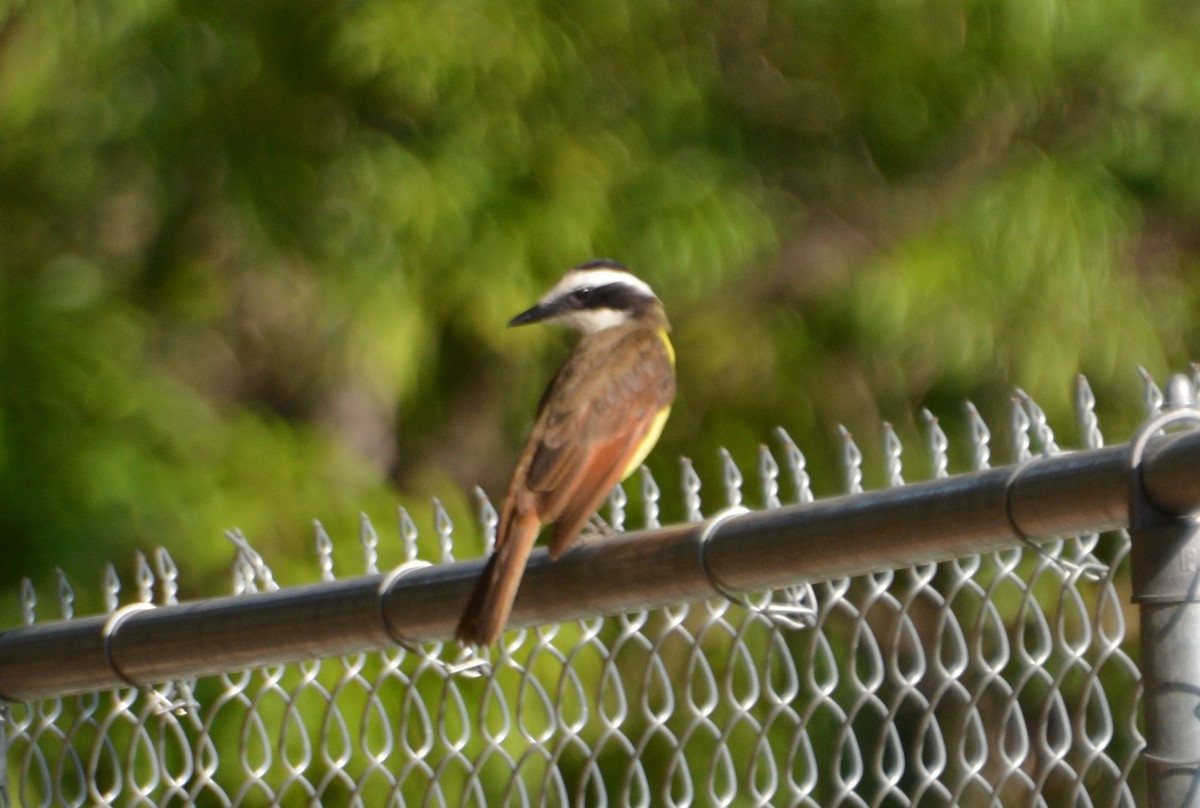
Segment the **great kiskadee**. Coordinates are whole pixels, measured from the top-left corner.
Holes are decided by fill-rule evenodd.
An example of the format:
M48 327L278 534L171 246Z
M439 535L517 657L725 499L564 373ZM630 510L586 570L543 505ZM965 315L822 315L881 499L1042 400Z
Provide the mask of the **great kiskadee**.
M494 550L457 627L456 638L468 644L489 645L496 641L506 625L531 549L543 525L552 525L548 556L555 560L565 551L616 485L638 468L662 432L675 392L674 351L668 337L670 327L662 305L649 286L612 260L595 260L571 269L536 305L510 320L510 326L539 322L560 322L578 329L584 335L543 393L533 429L516 463L498 521Z

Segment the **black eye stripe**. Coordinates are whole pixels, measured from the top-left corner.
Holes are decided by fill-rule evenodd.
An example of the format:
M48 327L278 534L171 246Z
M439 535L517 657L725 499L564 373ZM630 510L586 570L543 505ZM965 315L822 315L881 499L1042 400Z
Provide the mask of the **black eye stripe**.
M625 283L610 283L595 287L582 287L573 291L570 296L574 305L580 308L591 309L606 308L618 310L634 310L655 299L637 288Z

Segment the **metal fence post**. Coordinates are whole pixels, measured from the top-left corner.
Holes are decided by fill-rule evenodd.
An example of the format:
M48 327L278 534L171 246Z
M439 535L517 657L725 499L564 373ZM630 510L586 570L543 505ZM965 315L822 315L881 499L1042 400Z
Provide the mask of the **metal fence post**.
M1149 804L1154 808L1200 806L1200 515L1163 512L1150 500L1143 484L1142 454L1149 439L1171 423L1181 421L1200 422L1200 413L1190 408L1171 411L1145 424L1131 445L1131 475L1130 520L1133 599L1139 604L1141 663L1144 684L1145 752Z
M8 708L7 704L0 704L0 808L9 808L10 804L8 781L8 759L7 738Z

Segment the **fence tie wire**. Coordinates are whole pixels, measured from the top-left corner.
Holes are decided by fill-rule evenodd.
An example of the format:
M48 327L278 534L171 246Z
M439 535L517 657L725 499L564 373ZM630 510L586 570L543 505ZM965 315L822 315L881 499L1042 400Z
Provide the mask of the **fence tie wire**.
M491 664L475 650L465 646L453 662L448 662L437 655L443 644L435 644L435 651L428 650L424 644L414 642L408 639L393 625L386 607L387 596L399 580L413 571L433 566L429 561L413 559L394 567L383 576L378 588L378 607L380 620L391 640L407 651L421 658L431 665L450 676L478 677L488 675Z
M788 630L800 630L813 626L816 618L815 594L810 585L786 587L775 590L781 599L777 601L774 595L769 596L765 603L755 603L742 594L733 592L716 575L710 562L708 552L719 527L727 521L750 512L745 506L734 505L719 512L707 521L698 537L701 554L701 565L705 576L714 591L727 600L767 619L772 623Z

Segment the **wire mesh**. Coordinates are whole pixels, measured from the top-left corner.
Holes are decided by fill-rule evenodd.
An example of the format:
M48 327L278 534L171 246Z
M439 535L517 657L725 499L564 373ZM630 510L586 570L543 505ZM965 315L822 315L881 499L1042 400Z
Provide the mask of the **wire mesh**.
M407 647L162 684L7 705L6 737L10 799L21 805L667 805L1037 806L1138 804L1141 676L1131 655L1126 620L1128 535L1120 530L771 592L509 632L484 666L458 670L454 645ZM781 429L776 449L760 448L754 477L766 508L813 500L803 454ZM1036 402L1018 392L1011 410L1012 455L1018 460L1061 451ZM163 549L139 558L134 603L176 602L179 571ZM237 533L236 593L277 588L269 567L244 537ZM990 467L991 432L973 407L967 407L972 468ZM1077 398L1083 450L1102 446L1090 389L1081 378ZM949 442L932 413L923 413L934 476L947 477ZM723 451L722 497L727 507L743 507L744 474ZM702 519L700 477L685 459L680 480L688 520ZM862 453L842 430L845 491L862 492ZM894 429L884 427L886 473L889 486L903 486L902 447ZM658 524L660 487L645 469L637 479L646 526ZM366 573L377 572L379 534L365 517L360 530ZM317 524L316 542L322 581L333 581L332 538ZM442 560L452 555L453 526L435 502L435 527ZM417 525L401 510L398 528L408 563L416 563ZM74 619L72 586L60 574L55 598L61 619ZM108 612L120 609L120 583L110 567L104 578ZM608 512L612 526L625 529L627 499L619 488ZM26 624L34 624L35 589L26 581L20 597ZM1160 409L1163 397L1147 377L1147 408ZM494 527L495 511L481 494L483 528Z

